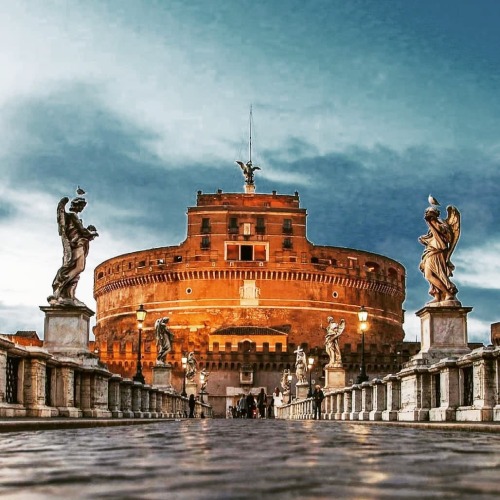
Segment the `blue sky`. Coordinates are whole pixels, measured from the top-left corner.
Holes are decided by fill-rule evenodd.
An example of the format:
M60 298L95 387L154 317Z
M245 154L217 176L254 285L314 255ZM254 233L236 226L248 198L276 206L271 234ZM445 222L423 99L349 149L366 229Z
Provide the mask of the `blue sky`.
M44 305L63 255L55 221L56 202L80 185L87 190L88 207L83 213L84 223L96 225L101 237L94 241L76 294L93 309L92 270L99 262L121 253L156 246L176 245L185 238L186 206L195 204L196 190L242 192L243 179L235 159L248 159L248 106L253 105L253 161L262 167L256 178L257 192L300 193L301 205L308 209L308 238L316 244L352 247L389 255L407 268L406 339L419 338L419 321L413 313L428 301L427 284L418 269L422 248L416 238L427 231L422 217L430 192L444 204L455 204L462 213L462 236L454 255L455 279L463 305L475 307L469 317L469 340L489 342L490 323L500 321L500 229L499 224L500 134L500 3L495 0L456 1L257 1L77 1L15 2L0 0L0 67L0 173L0 333L32 328L43 333L43 315L37 306Z

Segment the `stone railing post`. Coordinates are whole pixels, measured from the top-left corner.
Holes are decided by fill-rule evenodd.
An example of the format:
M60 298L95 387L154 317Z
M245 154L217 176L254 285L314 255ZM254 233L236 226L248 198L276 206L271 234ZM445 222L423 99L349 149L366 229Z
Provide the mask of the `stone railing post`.
M382 420L382 413L386 408L386 387L383 383L381 379L374 379L372 389L372 409L370 412L369 419L374 421L378 421Z
M149 385L145 385L142 387L141 394L141 410L143 414L143 418L151 418L149 399L150 392L151 386Z
M344 394L342 390L338 390L334 392L336 399L336 410L334 415L334 419L336 420L340 420L342 419L342 415L344 411Z
M351 410L349 420L359 420L359 416L362 410L362 392L361 385L354 385L352 387L351 406Z
M382 421L396 421L398 418L398 412L400 408L400 382L399 377L393 375L389 375L383 378L383 383L385 384L386 392L385 396L386 404L386 409L382 413Z
M149 411L151 415L151 418L158 418L158 414L156 410L157 408L157 403L158 389L154 388L150 388L152 389L149 392Z
M132 410L134 414L134 418L142 418L143 414L141 409L142 405L142 389L143 385L139 382L134 381L132 387Z
M132 409L132 393L133 381L127 378L122 380L120 384L120 409L122 414L124 418L134 418L134 412Z
M372 406L373 382L371 381L366 381L361 384L361 410L358 416L359 420L370 420L370 413L372 410Z
M352 387L350 388L346 388L342 391L343 393L343 410L341 415L341 419L344 420L350 420L350 418L352 410Z
M110 378L108 382L108 406L109 410L114 418L123 418L123 413L121 410L121 402L120 385L123 379L120 375L114 374Z

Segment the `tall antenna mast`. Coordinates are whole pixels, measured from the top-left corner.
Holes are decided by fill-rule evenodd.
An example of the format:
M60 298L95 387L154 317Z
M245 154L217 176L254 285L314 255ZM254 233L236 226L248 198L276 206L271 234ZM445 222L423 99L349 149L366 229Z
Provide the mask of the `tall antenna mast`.
M250 109L249 126L249 160L251 163L252 159L252 105L250 105Z

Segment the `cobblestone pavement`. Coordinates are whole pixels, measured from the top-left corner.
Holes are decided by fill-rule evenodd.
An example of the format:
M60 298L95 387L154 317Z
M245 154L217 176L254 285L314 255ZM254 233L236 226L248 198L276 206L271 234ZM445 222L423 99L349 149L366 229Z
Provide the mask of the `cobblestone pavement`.
M449 431L325 421L233 420L189 420L163 421L147 425L4 433L0 435L0 497L27 500L51 498L80 499L227 499L266 498L363 499L438 498L491 499L500 497L500 433Z

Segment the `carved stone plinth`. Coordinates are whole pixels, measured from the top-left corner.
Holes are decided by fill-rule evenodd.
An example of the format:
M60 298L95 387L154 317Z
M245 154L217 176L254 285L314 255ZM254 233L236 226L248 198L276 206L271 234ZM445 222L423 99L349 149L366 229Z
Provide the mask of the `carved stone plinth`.
M306 382L296 383L296 398L299 400L307 399L308 394L309 390L309 384Z
M196 396L197 392L197 386L196 382L192 381L186 381L185 387L187 396L189 397L192 394Z
M473 307L428 305L416 312L416 314L421 320L421 351L412 359L427 359L434 361L452 356L460 356L469 353L467 329L467 315Z
M63 354L71 356L75 356L82 353L89 353L88 345L89 341L89 326L90 318L95 314L92 310L85 306L40 306L40 309L45 313L44 334L44 348L51 353Z
M169 392L173 391L173 388L171 384L172 366L169 362L166 364L158 364L152 368L153 374L152 385L162 390Z
M345 369L341 366L325 366L325 389L330 390L344 388L346 385L346 376Z

